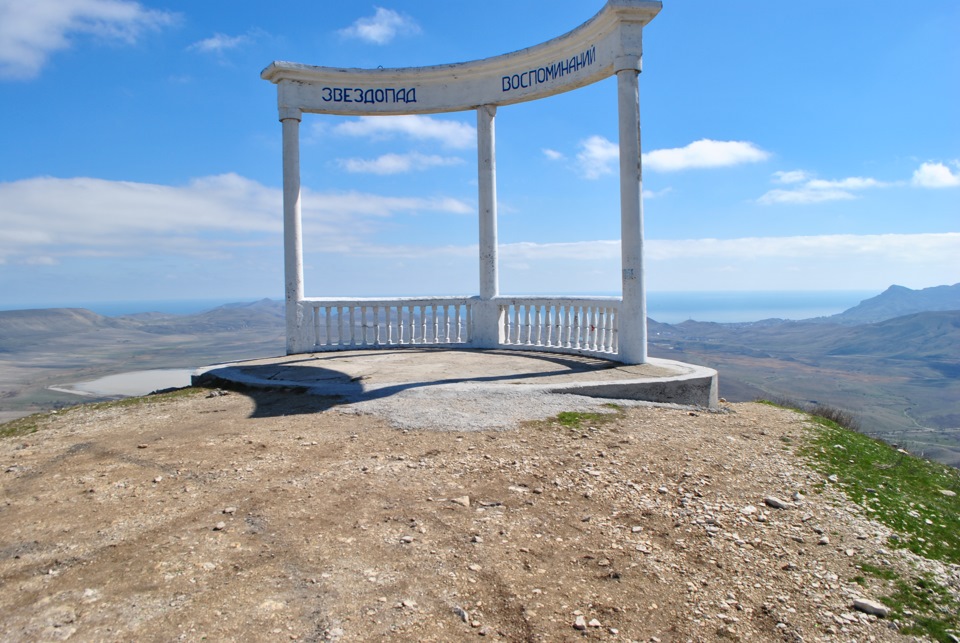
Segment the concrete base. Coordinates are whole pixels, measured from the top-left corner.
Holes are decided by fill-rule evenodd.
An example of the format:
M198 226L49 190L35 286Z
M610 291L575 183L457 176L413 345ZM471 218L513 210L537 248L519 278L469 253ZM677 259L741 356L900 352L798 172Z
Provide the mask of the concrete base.
M242 388L289 389L318 395L337 396L352 401L384 397L406 389L471 384L490 389L505 387L514 392L519 389L534 392L564 393L611 399L625 399L713 408L718 405L718 378L716 370L675 361L651 358L646 364L626 365L596 358L526 351L427 349L386 349L296 355L212 366L196 370L191 380L196 385Z

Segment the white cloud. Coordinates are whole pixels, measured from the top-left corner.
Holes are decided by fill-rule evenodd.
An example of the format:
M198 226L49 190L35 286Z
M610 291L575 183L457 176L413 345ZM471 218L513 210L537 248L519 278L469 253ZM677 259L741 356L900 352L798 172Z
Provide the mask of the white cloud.
M859 190L887 187L893 184L866 177L849 177L837 180L812 179L810 173L798 170L789 172L774 172L773 181L777 183L801 184L791 189L775 189L767 192L757 199L758 204L767 205L783 203L788 204L807 204L843 200L849 200L857 198L855 192Z
M181 187L85 178L64 179L44 177L0 184L0 260L22 263L34 256L141 256L155 254L206 256L238 246L279 243L282 226L282 191L234 174L198 178ZM423 198L386 196L357 192L317 193L304 189L302 206L305 232L326 248L346 247L360 243L365 235L372 233L376 219L407 213L430 212L461 214L476 211L474 206L450 197Z
M672 192L673 188L671 187L667 187L660 190L655 191L651 190L643 190L642 195L644 199L652 199L661 197Z
M955 187L960 186L960 172L953 172L945 164L938 162L924 162L913 174L911 184L916 187L931 188L936 188Z
M596 179L602 176L613 172L613 165L619 158L619 146L600 135L594 135L580 142L580 150L577 154L577 159L582 177L589 179Z
M769 158L769 154L749 142L735 141L718 141L702 139L681 148L659 149L641 155L645 170L668 172L697 168L717 168L762 161ZM619 146L598 134L581 141L577 159L582 177L589 179L596 179L603 175L612 173L619 158Z
M251 38L247 35L230 36L220 33L216 33L210 37L192 44L188 48L188 50L197 51L205 53L221 53L229 49L233 49L249 42Z
M347 37L356 38L374 44L382 45L387 44L397 36L407 36L420 34L421 30L418 24L410 17L399 13L393 10L380 7L376 7L375 15L368 17L359 18L350 27L340 30L340 34Z
M778 171L773 173L774 178L774 182L785 184L789 184L802 182L807 180L811 177L808 172L801 170L796 170L792 171Z
M470 148L476 144L476 128L460 121L441 119L419 115L403 115L401 116L387 116L365 117L340 123L332 128L334 133L343 135L375 138L389 138L395 135L401 135L417 140L431 140L439 142L447 147L458 149Z
M381 175L404 173L429 169L435 167L458 165L464 163L463 159L456 157L445 157L437 155L426 155L416 152L404 154L385 154L373 159L361 159L357 158L341 159L340 163L348 172L357 173L369 173Z
M674 148L654 150L642 156L645 169L667 172L696 168L718 168L763 161L769 158L770 154L752 143L743 141L719 141L707 139L701 139L681 148Z
M872 178L856 177L849 177L844 179L831 181L816 179L810 180L806 183L806 187L812 190L858 190L879 187L884 187L889 185L885 183Z
M38 76L51 55L55 52L69 48L77 36L89 36L96 40L134 43L145 31L158 29L176 22L178 14L144 8L140 3L127 0L0 0L0 78L29 79Z
M542 151L549 160L556 161L565 159L565 155L558 151L548 148L544 148Z
M794 190L783 190L779 189L771 190L760 197L757 202L763 205L770 205L779 203L807 204L831 201L856 199L855 195L847 191L836 189L810 189L806 187Z

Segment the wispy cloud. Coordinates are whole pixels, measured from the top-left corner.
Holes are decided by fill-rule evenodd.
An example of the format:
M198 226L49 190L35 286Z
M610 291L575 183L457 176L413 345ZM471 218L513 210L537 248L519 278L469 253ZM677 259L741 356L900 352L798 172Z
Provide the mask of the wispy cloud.
M431 168L458 165L464 162L462 158L433 155L427 155L415 152L404 154L385 154L373 159L362 159L356 158L340 159L340 163L348 172L357 173L369 173L381 175L395 174L426 170Z
M800 183L809 179L811 175L807 172L802 170L795 170L793 171L777 171L773 173L773 181L777 183L786 184Z
M550 160L555 161L563 160L566 158L564 154L556 150L548 148L544 148L542 151L546 157Z
M466 149L476 145L476 128L464 122L417 115L404 115L402 116L388 116L366 117L343 122L335 126L332 131L337 134L378 139L388 139L398 135L413 139L439 142L446 147L458 149Z
M204 53L212 53L219 54L231 49L234 49L250 42L252 38L247 34L235 36L230 36L220 33L216 33L210 37L191 44L187 49Z
M924 162L913 174L911 182L913 186L925 188L943 188L960 186L960 163L954 161L954 165L958 167L958 171L953 171L943 163L939 162Z
M806 204L855 199L857 191L890 186L892 184L868 177L851 177L835 180L812 179L810 173L800 170L786 172L774 172L773 182L793 184L797 186L789 189L774 189L767 192L757 199L758 203L765 205L782 204Z
M349 27L339 30L340 34L346 37L359 39L373 44L384 45L390 43L396 36L409 36L421 33L421 27L410 17L393 10L380 7L376 7L374 16L359 18Z
M175 23L179 14L144 8L140 3L127 0L64 0L50 1L0 0L0 78L13 79L31 79L39 75L53 53L71 47L78 36L87 36L98 41L117 41L131 44L137 41L145 31L156 30Z
M668 172L699 168L719 168L764 161L771 155L750 142L742 141L719 141L702 138L683 147L655 150L643 155L644 168L655 171Z
M181 255L208 254L218 248L226 249L239 244L262 244L266 238L278 239L281 231L282 191L235 174L201 177L181 186L113 181L90 178L36 178L0 184L0 261L21 263L36 255L49 257L87 255L134 256L162 253ZM433 212L462 214L475 211L472 205L451 197L398 197L358 192L315 192L303 190L304 228L321 240L322 247L342 247L374 232L376 220L408 213Z

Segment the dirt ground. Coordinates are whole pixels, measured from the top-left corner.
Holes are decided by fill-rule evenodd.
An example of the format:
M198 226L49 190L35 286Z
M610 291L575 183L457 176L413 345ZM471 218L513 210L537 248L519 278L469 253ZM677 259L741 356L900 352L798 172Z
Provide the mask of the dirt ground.
M831 487L815 493L820 476L801 465L793 452L806 431L801 415L758 404L727 405L723 414L653 406L621 409L609 422L589 421L576 430L552 421L529 422L509 430L462 432L395 429L387 418L361 414L327 399L289 393L217 394L200 390L177 398L132 406L82 407L50 416L43 431L0 441L0 638L11 641L331 640L447 641L485 639L520 641L905 640L888 621L853 610L852 599L872 592L852 581L861 562L898 567L912 564L900 553L883 550L887 533ZM785 501L782 510L764 504L770 495Z

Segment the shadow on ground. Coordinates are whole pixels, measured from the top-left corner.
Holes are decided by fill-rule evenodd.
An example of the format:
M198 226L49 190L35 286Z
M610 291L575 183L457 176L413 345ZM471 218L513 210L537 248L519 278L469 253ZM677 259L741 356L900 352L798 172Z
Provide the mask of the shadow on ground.
M269 417L320 412L341 404L385 398L412 389L462 383L504 383L523 380L533 380L572 373L603 370L620 366L605 360L572 359L557 355L529 354L523 357L544 362L555 367L543 371L439 378L387 384L383 386L373 385L368 376L353 376L340 370L320 366L327 359L333 360L337 356L297 358L274 364L237 364L212 369L193 378L193 385L211 388L220 388L240 392L252 398L258 404L251 417ZM408 349L401 354L417 359ZM496 354L500 351L468 351Z

